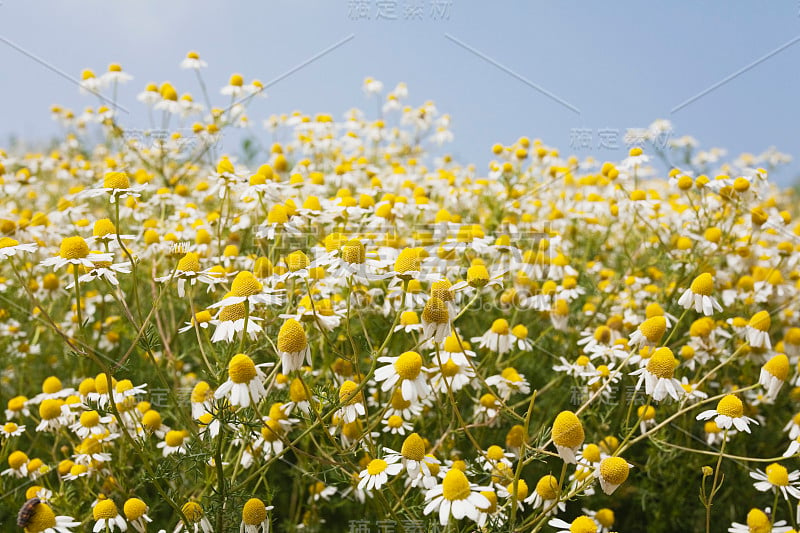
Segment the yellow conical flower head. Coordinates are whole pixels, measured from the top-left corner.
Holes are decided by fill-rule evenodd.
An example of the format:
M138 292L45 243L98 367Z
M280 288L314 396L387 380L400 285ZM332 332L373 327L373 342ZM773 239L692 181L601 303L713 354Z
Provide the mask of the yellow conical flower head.
M529 489L527 484L523 479L517 480L516 495L516 500L521 501L528 497ZM506 486L507 492L512 495L515 493L514 488L514 483L513 481Z
M404 311L401 315L400 320L400 324L403 326L415 325L420 323L418 315L415 311Z
M253 271L254 275L259 278L265 278L271 276L273 272L273 265L269 258L261 256L257 258L254 264Z
M108 172L104 175L103 182L103 188L120 189L126 189L130 187L130 181L127 172Z
M352 264L363 264L366 259L366 249L363 243L356 239L354 239L349 241L341 247L342 259L346 262Z
M664 312L663 308L657 302L652 302L646 306L645 313L645 318L651 318L655 316L663 316Z
M223 156L219 161L217 165L217 174L223 174L227 173L232 174L235 172L234 166L227 156Z
M118 517L118 511L114 502L110 499L106 499L98 502L93 509L93 516L94 520L111 519Z
M765 470L769 483L778 486L789 486L789 477L787 469L783 466L777 463L771 463Z
M771 317L767 311L759 311L751 317L748 325L753 328L760 331L765 332L769 331L771 324Z
M559 494L559 487L558 480L552 475L546 475L541 477L537 483L535 489L536 493L544 500L556 500Z
M260 293L263 288L262 284L255 278L254 274L248 271L242 271L237 274L232 283L230 292L235 296L242 297L248 297Z
M748 512L746 521L749 533L770 533L772 530L772 523L769 517L762 511L756 508L753 508Z
M289 393L291 401L297 403L308 400L306 389L303 383L299 378L295 378L291 383L289 389Z
M781 381L786 381L790 369L789 358L784 354L777 354L764 364L763 369L767 371L767 372Z
M400 355L395 362L394 365L395 370L401 379L415 380L420 373L422 366L422 356L418 353L411 350Z
M446 303L439 298L432 296L426 303L422 313L422 319L428 323L445 324L449 321L449 313Z
M490 278L487 268L481 264L476 264L471 266L470 266L467 272L467 281L470 286L477 288L485 286L489 282Z
M288 267L291 272L295 272L308 267L310 263L308 256L300 250L297 250L287 255L286 262Z
M205 381L199 381L194 387L191 393L190 400L193 403L201 403L207 400L211 399L212 395L210 385Z
M493 514L496 512L498 500L496 492L492 491L480 491L480 494L486 498L489 502L489 507L485 508L478 506L481 510L489 514Z
M396 388L393 392L391 400L391 405L393 409L398 410L404 410L411 406L411 402L403 397L402 392L400 388Z
M525 440L525 436L524 427L521 425L514 425L507 433L505 440L505 443L508 448L520 448L523 444Z
M509 324L507 320L502 318L494 320L492 324L491 329L492 332L501 335L508 335L510 330Z
M558 446L574 449L578 447L584 442L585 436L584 430L580 421L576 415L570 411L563 411L557 415L553 424L552 433L553 442Z
M590 517L585 515L581 515L571 522L569 532L572 533L597 533L597 525L595 521Z
M650 343L658 343L663 336L666 330L666 318L663 316L654 316L654 317L647 319L639 325L639 330Z
M604 480L613 485L620 485L628 478L629 472L629 467L627 462L621 457L608 457L600 463L600 474Z
M430 290L430 296L438 298L445 302L453 301L454 297L453 291L451 289L452 284L446 279L442 279L433 283Z
M94 223L93 228L93 237L103 237L107 235L116 233L116 229L113 222L107 218L99 219Z
M351 398L350 397L355 392L359 385L349 379L348 381L343 382L339 390L339 401L348 405L350 405L363 402L363 393L360 391Z
M182 512L186 518L190 523L195 523L199 522L203 517L203 512L202 508L198 503L194 502L186 502L182 507Z
M179 260L178 264L177 269L184 272L197 272L201 269L199 261L199 255L194 252L188 252L184 257Z
M401 448L401 455L406 459L417 461L423 461L425 454L425 444L423 439L416 433L411 433L404 441Z
M283 431L279 420L269 419L265 421L264 425L261 429L261 434L263 439L268 442L272 442L276 441L280 438L282 431Z
M124 503L123 512L128 520L136 520L142 517L147 511L147 506L144 501L138 498L130 498Z
M712 275L709 273L703 273L696 277L691 284L690 288L693 293L706 296L710 296L713 292L714 282Z
M287 223L289 218L288 211L285 206L280 204L275 204L270 210L268 214L267 221L270 224L283 224Z
M233 322L242 319L246 316L246 308L244 302L224 306L221 310L218 316L218 320L222 322L230 321ZM235 296L233 294L229 293L225 297Z
M451 468L446 474L442 483L443 489L443 495L445 499L452 501L463 500L469 497L471 492L469 482L465 474L459 468Z
M267 519L267 512L266 507L262 500L255 498L250 498L244 505L242 511L242 522L246 525L260 525Z
M404 248L400 253L395 262L394 270L399 273L403 273L413 271L415 272L420 270L420 264L421 262L418 250L414 248Z
M277 343L279 351L289 353L296 353L304 350L307 346L307 338L303 327L296 319L287 319L281 327L278 334L278 339Z
M734 418L738 418L743 416L743 403L738 397L732 394L728 394L721 399L717 405L716 411L720 414Z
M228 371L230 379L235 383L248 383L256 377L257 373L255 365L251 358L245 354L240 353L233 356L228 366Z
M648 372L660 378L664 378L669 379L673 377L675 368L678 366L678 362L675 358L672 350L666 347L662 347L657 349L656 349L649 359L646 367Z
M90 251L87 243L81 236L73 236L62 239L60 246L60 256L65 259L79 259L87 257Z

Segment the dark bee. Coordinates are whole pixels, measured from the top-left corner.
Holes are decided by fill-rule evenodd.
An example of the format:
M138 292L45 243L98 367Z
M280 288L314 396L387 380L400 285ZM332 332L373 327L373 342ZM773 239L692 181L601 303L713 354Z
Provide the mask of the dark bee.
M35 497L26 501L23 505L19 511L17 519L17 525L20 527L25 528L30 522L33 517L35 508L41 501L40 499Z

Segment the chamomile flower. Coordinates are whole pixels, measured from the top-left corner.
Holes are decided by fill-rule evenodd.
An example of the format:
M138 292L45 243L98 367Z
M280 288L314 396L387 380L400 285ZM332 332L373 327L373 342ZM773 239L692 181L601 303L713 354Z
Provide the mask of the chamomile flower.
M788 377L789 369L789 360L787 356L783 354L778 354L769 359L762 367L760 373L759 382L766 390L766 394L767 398L774 400L777 396L780 389Z
M555 476L548 474L540 478L537 482L533 492L526 501L526 503L532 504L532 509L541 509L548 515L554 515L565 510L566 506L566 502L560 501L559 497L560 493L558 480Z
M18 425L13 422L8 422L1 426L0 427L0 437L5 439L17 436L22 435L25 431L26 426L22 425Z
M524 375L518 373L516 369L512 367L508 367L502 370L500 374L490 376L486 379L486 383L491 386L496 388L502 398L507 400L513 393L526 394L530 392L530 385L526 380Z
M598 533L598 526L594 519L586 515L580 515L571 522L567 522L561 519L556 518L549 520L547 524L557 529L556 533Z
M719 429L724 430L733 427L737 430L750 433L750 429L749 424L753 423L758 424L757 421L744 415L744 407L742 402L736 395L729 394L720 399L715 409L704 411L697 415L697 420L708 420L713 419Z
M629 343L632 348L640 348L644 346L654 347L662 339L667 327L667 322L665 316L654 316L643 321L633 333L629 337Z
M422 313L422 324L424 337L438 344L442 343L450 333L451 329L451 316L446 303L439 298L432 296L426 303Z
M179 521L173 533L178 533L184 531L195 533L212 533L213 529L211 523L205 515L202 507L197 502L187 502L182 506L181 510L186 519L187 523L182 520Z
M9 237L2 237L0 240L0 259L5 259L15 255L19 252L26 252L30 253L36 251L38 247L35 243L20 244L18 241Z
M75 267L84 267L92 270L95 266L95 262L101 261L111 263L113 260L113 254L104 253L90 254L90 250L86 241L81 236L73 236L62 239L60 247L59 255L55 257L43 260L40 264L43 266L51 266L56 269L60 269L68 265L72 265Z
M501 355L507 353L510 349L511 345L515 338L511 331L508 321L502 318L494 320L490 329L485 332L483 336L472 338L472 342L479 343L480 348L486 348Z
M127 531L127 523L123 517L119 514L116 504L111 499L102 499L95 504L92 511L93 517L96 522L93 528L93 532L97 533L105 531Z
M609 495L613 493L619 486L627 480L630 468L633 466L620 457L612 456L602 460L597 467L596 471L596 475L604 492Z
M466 517L477 522L480 509L487 509L490 505L489 500L480 492L492 489L488 487L479 487L471 483L463 472L457 468L451 468L445 475L442 483L427 491L425 498L427 503L423 511L425 515L438 511L440 524L445 527L452 517L458 521Z
M147 515L148 507L141 499L135 497L127 499L123 506L123 511L125 518L129 521L131 526L139 533L146 533L147 523L152 522L152 519Z
M49 504L40 501L33 508L30 517L25 526L26 533L72 533L74 528L82 526L80 522L74 520L72 517L63 515L56 516Z
M782 520L773 522L769 515L770 510L768 507L765 512L757 508L752 508L747 514L745 524L734 522L728 530L729 533L787 533L793 530L790 526L786 526L786 522Z
M287 319L281 327L278 334L277 347L282 360L282 373L287 375L293 371L300 370L305 359L306 364L311 365L311 354L304 328L296 319Z
M232 406L248 407L251 403L258 403L266 394L263 384L266 377L260 367L272 365L268 363L256 365L250 357L245 354L236 354L231 359L228 365L228 380L221 385L214 394L215 399L227 398Z
M769 331L771 324L771 317L767 311L759 311L751 317L746 329L747 342L754 348L764 348L768 350L772 348L771 341L769 335Z
M640 376L636 386L637 391L644 382L646 394L651 395L654 400L660 401L669 396L677 401L684 392L680 382L674 378L674 370L678 367L678 362L675 358L673 353L668 347L662 347L655 350L649 358L645 367L630 373Z
M185 69L193 69L198 70L201 68L207 67L207 63L200 58L198 52L194 51L189 51L184 59L180 62L180 68Z
M375 380L382 383L381 390L386 391L393 389L398 383L404 399L415 403L429 394L430 389L426 379L427 368L423 368L423 360L419 353L410 350L396 357L379 357L378 362L389 363L375 370Z
M268 512L274 508L271 506L266 506L263 501L257 498L250 498L244 505L242 509L242 521L240 527L240 533L269 533L270 529L270 522Z
M378 458L371 460L365 469L361 471L359 475L360 479L358 486L359 489L372 490L373 488L378 490L388 481L388 477L397 475L402 471L403 467L402 463L398 462L400 458L396 455L387 455L382 459Z
M721 305L711 296L714 286L714 280L711 274L707 273L703 273L696 277L691 284L690 288L687 289L678 300L678 304L686 309L694 308L696 312L709 316L713 314L715 310L722 311Z
M759 469L754 472L750 472L750 477L756 480L753 487L762 492L779 490L787 501L790 495L795 499L800 498L800 485L797 480L800 480L800 471L796 470L790 473L784 466L777 463L772 463L766 467L765 472Z
M572 464L576 463L576 452L584 442L585 436L582 424L576 415L570 411L562 411L556 417L552 429L552 439L559 455L565 463Z
M354 422L358 416L365 416L366 412L363 401L363 394L360 390L357 394L358 384L350 380L346 380L341 385L339 391L339 401L344 404L339 411L339 415L346 424Z

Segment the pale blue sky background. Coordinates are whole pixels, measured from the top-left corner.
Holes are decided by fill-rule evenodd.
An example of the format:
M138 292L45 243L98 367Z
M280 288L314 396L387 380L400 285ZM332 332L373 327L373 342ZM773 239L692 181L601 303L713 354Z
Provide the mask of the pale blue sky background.
M682 1L660 2L496 1L440 0L437 14L431 0L367 0L368 15L358 21L351 0L238 2L192 1L83 2L3 0L0 6L0 35L76 78L86 66L102 73L110 62L118 62L136 78L120 94L120 102L133 113L123 121L133 127L145 125L146 114L134 97L148 81L169 81L201 98L192 72L177 69L187 50L197 49L210 66L204 73L211 88L222 86L233 71L268 82L352 33L354 39L271 87L266 100L259 100L251 110L253 118L300 109L308 113L329 112L339 117L349 107L368 105L360 88L365 75L382 80L388 90L401 80L408 83L412 104L433 99L441 111L451 114L455 143L449 149L461 162L474 162L484 169L492 142L508 143L525 134L569 152L612 160L622 153L597 149L597 130L647 126L655 118L670 118L679 134L692 134L705 147L726 147L731 154L746 151L758 153L773 145L797 159L779 178L785 184L800 176L800 104L800 40L677 112L669 110L800 36L799 1ZM80 110L96 100L79 94L77 87L0 41L0 146L13 134L32 140L46 139L57 130L49 116L49 105L58 103ZM445 34L465 43L579 109L579 115L454 43ZM575 128L591 129L593 150L570 147ZM376 20L379 6L394 7L397 20ZM406 20L406 7L421 4L423 20Z

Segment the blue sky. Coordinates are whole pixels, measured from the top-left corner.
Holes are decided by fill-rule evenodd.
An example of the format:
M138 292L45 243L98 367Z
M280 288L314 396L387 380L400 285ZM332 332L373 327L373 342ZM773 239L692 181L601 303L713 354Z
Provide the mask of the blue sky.
M328 112L340 117L350 107L374 108L361 92L362 78L373 75L391 89L399 80L408 83L411 103L419 104L430 99L451 116L455 140L449 150L462 162L474 162L484 169L494 142L509 143L524 134L567 152L614 160L623 152L598 148L600 132L645 126L657 118L671 119L678 134L691 134L706 148L721 146L733 154L762 151L773 145L796 160L776 178L785 185L800 176L800 102L800 38L800 1L770 1L579 2L426 0L216 2L202 1L75 2L3 0L0 6L0 36L75 78L86 67L102 73L110 62L118 62L136 78L120 92L120 101L132 114L122 120L132 127L145 126L146 114L134 97L148 81L170 81L181 91L201 95L192 73L177 67L187 51L195 48L210 65L204 74L209 87L220 88L234 71L269 82L350 35L352 39L270 87L267 99L256 102L250 113L254 119L298 109L309 113ZM49 117L49 105L57 103L79 110L97 101L79 94L75 85L0 40L0 145L12 135L31 140L47 139L58 130ZM590 133L592 148L582 148L573 141L578 129ZM675 112L673 108L716 84L717 88ZM720 84L747 66L751 68ZM783 46L783 50L752 64Z

